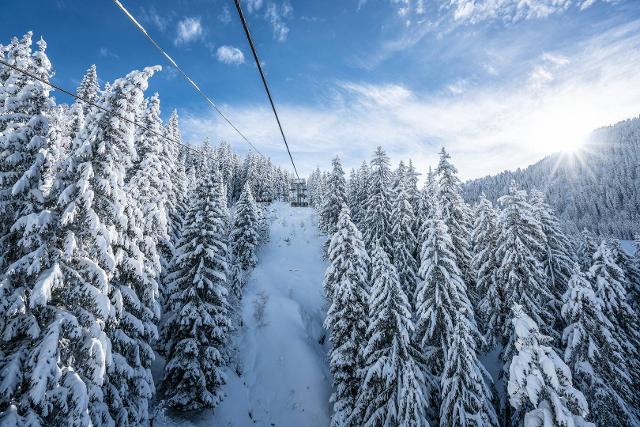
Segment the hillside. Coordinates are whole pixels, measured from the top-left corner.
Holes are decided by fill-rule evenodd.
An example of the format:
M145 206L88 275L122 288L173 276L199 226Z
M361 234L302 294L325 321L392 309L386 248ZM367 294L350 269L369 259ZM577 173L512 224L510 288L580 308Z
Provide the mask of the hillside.
M490 199L494 201L501 195L506 193L510 182L514 180L525 189L537 188L545 193L549 202L570 230L574 231L586 228L600 234L629 239L638 230L640 221L640 174L640 116L606 127L595 130L579 153L572 154L560 153L549 156L523 170L507 171L498 174L469 181L464 184L463 193L468 202L475 202L482 192Z

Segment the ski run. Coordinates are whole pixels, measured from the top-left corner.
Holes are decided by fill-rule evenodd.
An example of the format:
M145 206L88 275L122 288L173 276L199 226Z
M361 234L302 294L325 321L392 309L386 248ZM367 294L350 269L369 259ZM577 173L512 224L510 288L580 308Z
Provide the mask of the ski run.
M317 218L312 208L291 208L288 204L277 202L268 209L269 241L258 252L259 261L245 287L241 311L242 324L234 341L235 359L227 373L227 384L221 388L226 397L215 410L185 417L161 415L154 425L163 426L288 426L325 426L329 424L331 380L325 355L327 346L323 345L325 306L322 284L326 264L322 259L322 237L317 230Z
M163 122L160 95L147 93L149 82L162 68L154 65L102 84L96 66L89 67L77 90L81 99L70 104L58 103L47 81L54 76L45 41L28 33L1 46L0 87L0 427L9 426L409 426L615 427L640 425L640 232L625 213L599 228L593 212L572 226L570 215L559 217L547 194L515 179L475 182L468 199L451 155L442 147L436 164L420 172L409 158L394 165L381 145L357 168L345 173L339 155L302 181L254 151L240 156L227 142L182 141L179 114L174 110ZM620 142L631 158L639 159L638 121L624 124ZM630 184L621 198L609 193L610 199L633 200L639 188ZM301 194L290 194L292 183L307 187L302 208ZM637 170L621 172L637 183ZM620 168L638 168L632 159Z

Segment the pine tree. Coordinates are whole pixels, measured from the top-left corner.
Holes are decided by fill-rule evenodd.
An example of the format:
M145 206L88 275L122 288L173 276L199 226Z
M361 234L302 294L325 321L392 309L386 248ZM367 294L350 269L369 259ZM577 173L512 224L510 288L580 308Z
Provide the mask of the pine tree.
M129 192L124 214L127 218L126 226L119 234L114 244L116 263L116 271L111 281L113 304L116 312L114 321L107 322L107 333L111 340L113 362L108 368L107 382L104 387L106 400L109 404L112 416L117 425L141 425L149 420L149 400L154 396L155 388L151 372L151 365L155 358L151 345L158 337L157 326L160 316L159 293L158 283L155 270L150 267L149 258L155 255L155 246L149 248L149 238L143 235L144 223L143 215L134 196L135 192Z
M256 252L259 241L258 230L258 217L256 204L248 184L246 184L237 203L231 239L233 246L232 252L234 261L242 269L246 271L256 266Z
M498 419L492 403L492 392L485 382L489 375L478 359L476 339L473 332L476 326L468 320L473 318L472 313L461 312L456 315L453 332L448 343L448 350L441 381L442 402L440 406L440 426L498 426Z
M546 274L550 281L550 288L558 302L565 291L572 269L572 260L570 254L570 244L560 225L559 221L550 206L546 203L544 194L539 191L534 190L531 194L531 203L534 211L534 215L541 225L542 231L545 236L545 242L546 250L543 259Z
M545 251L545 238L540 224L533 215L531 206L528 202L526 192L520 190L513 184L509 193L499 199L503 207L498 220L499 231L497 241L496 258L499 264L496 274L498 293L504 297L495 303L496 307L490 321L502 335L505 348L503 358L506 364L510 361L515 338L507 321L509 310L514 304L519 304L529 313L537 324L541 324L550 332L553 319L548 307L549 301L553 300L553 296L548 286L549 281L545 273L542 261Z
M593 257L598 247L598 245L596 241L596 237L593 233L586 229L583 230L578 237L579 238L576 250L576 254L577 260L581 270L586 271L591 267L592 263Z
M366 204L368 197L368 190L370 174L370 169L367 162L363 161L357 172L359 186L355 189L356 193L355 196L356 200L355 204L357 205L355 210L352 210L352 217L355 224L360 228L363 226L366 213Z
M153 259L156 276L169 264L172 256L170 243L169 243L167 206L167 190L171 189L170 179L166 174L166 166L163 161L163 147L162 136L164 131L160 117L160 102L158 94L154 94L148 102L148 107L142 111L144 127L136 139L136 159L129 172L129 185L136 189L136 198L142 211L144 220L143 228L145 236L151 239L160 258L156 263Z
M442 218L449 231L452 240L454 253L456 261L462 273L464 279L467 284L472 285L475 278L471 271L471 255L469 251L469 244L468 237L471 229L469 208L461 197L461 184L457 175L457 170L450 162L450 156L443 147L440 153L440 160L436 172L437 179L438 183L436 197L442 213Z
M405 178L405 185L414 214L415 215L418 209L419 205L419 193L417 183L418 185L418 176L420 175L416 170L413 164L411 159L409 159L409 163L406 170ZM417 234L418 230L416 228L413 234Z
M640 297L639 293L640 289L640 263L637 258L628 254L626 250L622 246L620 240L614 239L609 242L612 255L615 262L623 271L625 278L624 284L628 302L633 307Z
M143 70L129 73L126 77L115 81L108 92L103 93L100 103L108 111L116 111L130 121L113 120L111 114L99 109L92 109L78 138L90 152L78 148L78 168L91 168L79 173L93 172L92 190L95 194L93 204L96 217L105 229L106 241L96 240L97 246L106 245L92 257L108 275L109 283L108 293L114 310L113 316L107 319L105 330L112 347L112 355L108 358L101 393L96 393L96 408L92 417L94 423L98 424L112 418L119 423L128 420L133 423L144 422L148 415L148 399L153 395L153 383L149 369L154 357L148 342L156 337L155 324L160 316L157 300L156 270L150 269L145 261L153 262L154 249L144 251L145 243L139 239L147 232L142 223L143 213L136 212L134 196L139 198L139 193L126 183L127 174L134 163L136 148L134 144L136 129L132 123L142 105L149 78L161 67L148 67ZM102 407L108 405L109 415ZM143 253L137 252L141 245ZM139 269L133 273L132 268Z
M362 241L362 235L351 220L348 209L343 207L339 219L336 231L331 239L328 252L329 266L326 271L323 286L325 295L330 302L335 294L344 286L359 288L367 288L368 266L369 258Z
M367 313L367 305L369 290L367 279L367 265L368 259L360 233L351 221L347 208L343 208L340 214L336 232L330 241L329 252L330 265L325 275L324 288L330 304L324 324L329 333L332 348L329 355L330 368L333 378L335 391L331 398L333 403L332 426L359 426L363 421L354 415L354 410L361 383L359 371L363 366L362 351L366 343Z
M391 172L389 168L389 159L382 147L378 147L371 162L371 169L367 191L367 199L365 203L365 214L364 221L362 225L364 238L367 248L372 249L377 242L388 253L392 253L392 246L390 236L391 195L390 191L391 177Z
M46 154L51 155L52 144L48 141L48 112L54 106L49 96L49 86L18 71L12 69L8 74L2 92L4 107L0 114L0 266L3 271L8 263L14 261L20 255L15 253L18 248L18 233L12 232L11 228L17 219L42 209L44 194L40 181L44 179L44 168L47 161ZM7 54L7 62L48 81L51 71L51 65L46 54L46 44L42 39L38 43L38 51L32 53L31 46L32 33L28 32L20 41L14 39Z
M415 256L417 249L417 239L414 234L415 224L415 218L413 209L411 203L411 195L408 189L409 185L406 180L406 173L402 167L399 171L392 201L392 210L390 218L390 236L392 244L392 254L393 264L398 272L401 285L412 306L414 305L417 282L417 272L418 268Z
M477 313L487 340L487 344L494 345L499 337L499 332L496 327L499 316L499 307L495 303L503 298L497 283L496 276L498 265L496 257L496 249L498 233L498 221L497 214L491 203L482 195L476 207L474 224L471 236L472 250L472 269L476 274L476 294L480 299L477 304Z
M336 156L332 162L332 171L327 182L327 186L325 192L325 196L320 214L319 225L321 230L330 237L335 233L339 215L343 207L347 205L346 184L344 174L339 157Z
M416 236L418 245L417 259L419 260L420 250L426 238L429 226L429 221L434 217L435 196L437 191L437 182L435 181L435 177L430 166L429 168L426 181L422 190L420 191L418 199L418 208L416 214L416 222L417 232Z
M224 243L226 204L222 181L219 173L207 174L200 180L190 201L183 231L171 267L168 304L169 312L162 333L166 357L165 375L161 386L168 406L183 411L214 407L219 403L222 397L221 386L226 382L223 370L224 360L223 356L230 324L227 296L227 249Z
M377 244L373 251L372 264L372 286L368 304L368 311L372 317L367 328L368 341L363 350L364 366L361 371L363 381L357 401L356 411L364 426L427 426L426 413L426 401L422 393L422 374L412 352L410 338L413 333L413 324L410 304L400 284L398 273L381 247ZM402 381L406 378L416 379L408 384ZM409 413L401 408L413 408Z
M416 340L428 356L432 373L437 376L442 373L445 357L448 353L448 347L454 328L456 313L464 312L475 329L472 333L477 340L479 336L472 313L471 304L466 293L466 288L456 261L452 240L445 223L440 217L439 207L436 207L436 217L430 221L426 239L422 246L416 307Z
M612 251L607 243L603 240L593 257L593 264L588 273L589 278L593 284L596 296L603 304L602 309L603 313L614 325L613 333L622 346L627 363L634 381L640 381L640 327L637 315L628 303L625 283L626 279L623 271L616 263Z
M602 301L598 299L588 280L576 263L568 284L568 288L563 297L562 316L567 326L563 331L564 359L574 375L574 385L586 396L591 409L589 419L597 425L616 426L636 425L640 422L634 414L634 409L638 404L624 358L622 349L614 331L615 327L602 311Z
M76 92L78 97L84 100L95 103L98 98L100 90L97 74L96 65L92 64L85 74ZM90 104L83 103L83 111L84 115L88 114L91 108Z
M180 150L184 148L181 146L182 142L177 111L173 110L169 120L165 129L165 133L170 142L165 138L162 139L163 143L163 148L161 159L165 169L166 180L164 192L166 193L166 209L168 217L168 228L170 240L173 246L178 240L183 219L186 209L186 174L184 165L180 158Z
M525 313L522 306L514 304L512 308L512 326L515 339L515 353L509 367L508 391L510 404L516 409L516 416L512 421L519 426L523 421L525 426L594 426L583 419L588 413L588 406L584 395L572 386L572 372L551 347L546 345L551 339L540 332L536 322Z

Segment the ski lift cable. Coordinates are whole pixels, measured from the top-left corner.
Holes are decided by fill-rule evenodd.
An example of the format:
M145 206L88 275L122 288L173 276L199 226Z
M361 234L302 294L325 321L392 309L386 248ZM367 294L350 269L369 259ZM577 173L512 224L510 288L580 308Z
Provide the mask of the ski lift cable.
M278 125L281 134L297 178L299 179L299 177L295 163L282 127L274 102L268 85L263 71L261 63L258 57L256 49L241 7L240 0L234 0L237 11L247 38L257 67L263 84ZM119 0L113 0L117 2Z
M210 157L209 155L189 145L170 138L163 134L155 131L137 122L104 107L94 102L79 96L64 88L48 81L34 74L20 68L1 59L0 60L0 64L1 64L51 87L77 100L81 101L106 113L119 118L135 126L145 130L172 143L186 148L206 157Z
M177 63L156 41L125 7L121 1L117 0L112 0L116 5L127 17L138 30L155 46L171 65L179 71L183 77L196 91L226 122L229 126L233 128L238 135L257 153L262 156L265 157L255 146L231 121L209 96L206 95L195 82Z

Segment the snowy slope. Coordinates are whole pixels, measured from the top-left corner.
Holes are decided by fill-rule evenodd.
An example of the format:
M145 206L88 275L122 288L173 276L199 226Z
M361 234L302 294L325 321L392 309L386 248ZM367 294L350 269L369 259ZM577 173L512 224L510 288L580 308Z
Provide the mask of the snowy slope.
M243 375L238 376L231 367L227 373L226 398L216 410L182 416L159 414L154 425L179 426L328 426L329 419L330 376L326 359L326 347L318 343L324 332L322 324L325 314L322 282L326 264L322 260L322 237L318 235L315 212L310 208L291 208L288 204L276 203L270 208L270 240L259 252L259 261L246 286L241 308L243 325L236 338L238 362Z

